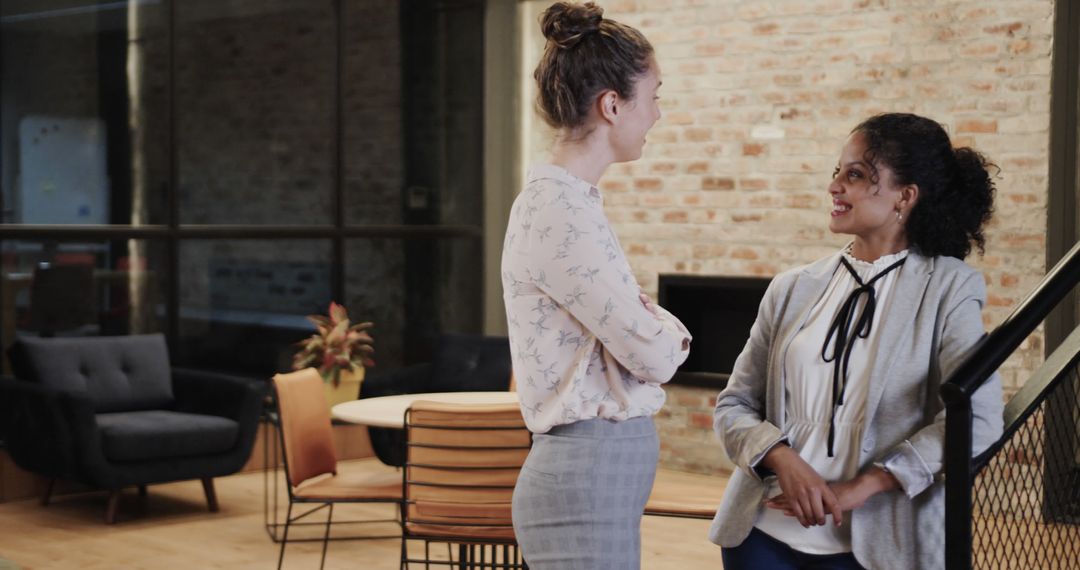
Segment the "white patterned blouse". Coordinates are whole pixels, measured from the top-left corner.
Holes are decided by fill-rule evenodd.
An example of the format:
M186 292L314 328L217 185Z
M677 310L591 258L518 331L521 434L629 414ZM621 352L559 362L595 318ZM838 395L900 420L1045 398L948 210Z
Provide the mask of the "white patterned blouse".
M514 372L525 421L532 432L543 434L555 426L598 417L618 421L657 413L666 399L660 384L668 381L689 353L684 348L691 336L676 318L656 304L657 314L649 311L639 298L641 291L603 211L599 189L556 166L543 164L531 166L523 192L517 197L512 208L502 253L502 281Z

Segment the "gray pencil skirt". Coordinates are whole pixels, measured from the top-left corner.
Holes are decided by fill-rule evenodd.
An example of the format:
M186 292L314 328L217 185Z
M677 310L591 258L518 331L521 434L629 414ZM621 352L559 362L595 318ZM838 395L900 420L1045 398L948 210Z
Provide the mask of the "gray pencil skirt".
M556 427L546 434L537 434L514 490L512 508L514 529L525 559L532 570L634 570L640 568L640 525L643 511L654 481L659 453L658 439L651 417L640 417L622 422L594 419Z

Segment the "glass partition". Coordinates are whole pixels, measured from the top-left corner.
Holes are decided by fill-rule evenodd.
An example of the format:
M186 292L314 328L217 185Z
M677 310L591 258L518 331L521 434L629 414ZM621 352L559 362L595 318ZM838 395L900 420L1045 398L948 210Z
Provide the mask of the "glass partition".
M344 303L354 318L374 321L378 366L389 368L430 360L433 340L441 333L481 331L483 183L483 0L264 0L6 0L0 4L0 244L4 314L0 340L5 345L20 334L126 334L159 330L168 334L174 364L263 376L288 368L295 343L311 332L305 315L325 312L330 299ZM47 318L39 297L51 294L53 314Z
M189 366L269 376L276 372L289 369L294 344L312 333L314 327L304 316L325 311L331 298L332 253L329 240L198 240L183 243L180 251L179 272L179 340L175 360Z
M155 0L123 2L67 2L53 1L0 2L0 206L0 224L142 224L165 223L167 213L165 188L168 182L168 91L169 47L166 3Z
M374 322L375 360L380 368L394 368L407 364L430 361L437 335L444 332L479 333L482 326L479 308L482 302L482 242L476 238L436 239L418 238L414 239L353 239L347 241L345 257L346 305L355 319Z
M0 246L0 342L5 350L19 336L87 336L135 334L167 331L165 303L168 276L164 243L156 240L57 241L6 240Z
M334 225L335 89L336 25L332 0L280 0L253 2L190 0L176 3L176 76L177 158L180 224Z

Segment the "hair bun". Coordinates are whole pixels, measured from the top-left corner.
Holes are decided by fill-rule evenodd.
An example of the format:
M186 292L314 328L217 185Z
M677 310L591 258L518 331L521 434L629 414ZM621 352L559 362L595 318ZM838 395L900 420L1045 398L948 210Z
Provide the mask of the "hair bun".
M571 49L589 34L598 31L603 20L603 9L592 2L581 4L565 2L556 2L545 11L541 19L541 27L543 35L561 49Z

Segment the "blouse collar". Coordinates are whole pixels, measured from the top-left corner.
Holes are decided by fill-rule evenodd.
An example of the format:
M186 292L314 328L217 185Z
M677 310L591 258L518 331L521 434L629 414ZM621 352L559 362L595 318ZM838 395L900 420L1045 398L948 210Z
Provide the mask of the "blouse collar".
M572 187L581 189L588 195L598 199L602 197L600 191L596 186L572 174L563 168L553 164L547 163L535 163L530 165L527 175L527 180L530 181L542 179L553 179L564 183Z
M855 268L862 269L867 268L882 269L904 258L908 255L909 250L905 249L895 253L882 256L871 262L858 259L851 254L853 243L852 241L842 250L842 254Z

